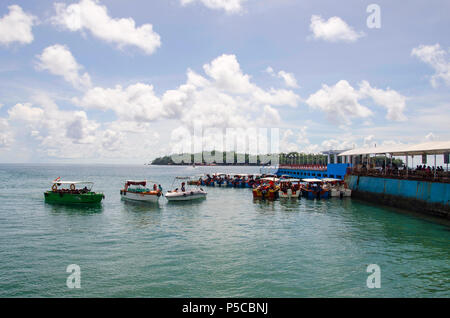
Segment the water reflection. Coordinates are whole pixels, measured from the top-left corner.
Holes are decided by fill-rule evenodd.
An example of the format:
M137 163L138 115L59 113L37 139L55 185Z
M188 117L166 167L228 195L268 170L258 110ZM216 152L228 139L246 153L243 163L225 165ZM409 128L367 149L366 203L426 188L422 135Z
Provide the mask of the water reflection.
M59 214L63 213L70 214L97 214L103 212L104 208L102 203L90 204L83 205L81 204L69 204L55 203L51 203L45 202L44 205L46 209L50 211L50 213L55 214Z
M126 210L130 212L134 212L141 213L139 212L157 211L161 210L161 208L158 202L148 202L134 201L122 200L123 205L125 209Z

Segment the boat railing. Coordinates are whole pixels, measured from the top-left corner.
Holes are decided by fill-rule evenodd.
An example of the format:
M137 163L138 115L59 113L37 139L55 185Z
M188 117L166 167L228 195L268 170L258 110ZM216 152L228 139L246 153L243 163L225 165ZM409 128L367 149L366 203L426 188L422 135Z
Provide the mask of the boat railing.
M284 164L279 166L280 169L284 169L303 170L307 170L326 171L327 169L327 165L317 164Z
M362 176L378 177L387 178L400 179L420 181L439 182L444 183L450 183L450 172L446 171L436 171L408 169L376 169L366 168L347 168L347 174Z

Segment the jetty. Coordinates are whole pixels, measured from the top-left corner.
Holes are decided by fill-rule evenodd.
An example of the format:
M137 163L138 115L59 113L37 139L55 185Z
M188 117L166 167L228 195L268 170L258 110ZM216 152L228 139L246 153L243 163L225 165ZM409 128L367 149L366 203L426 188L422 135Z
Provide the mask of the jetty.
M401 208L450 219L450 175L448 168L450 149L450 141L442 142L437 141L410 145L403 145L354 149L342 152L338 155L343 162L350 163L344 179L352 190L353 197ZM383 167L376 167L370 160L376 155L384 155L385 159ZM393 157L404 157L406 164L400 167L392 164ZM437 165L438 156L443 156L443 162L446 168ZM427 163L429 155L434 159L431 165ZM417 156L421 162L414 167Z

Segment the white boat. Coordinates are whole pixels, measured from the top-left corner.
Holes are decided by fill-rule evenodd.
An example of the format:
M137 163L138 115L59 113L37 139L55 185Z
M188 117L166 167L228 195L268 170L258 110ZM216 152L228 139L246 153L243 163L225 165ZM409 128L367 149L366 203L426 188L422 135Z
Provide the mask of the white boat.
M280 186L279 197L282 198L299 198L301 194L301 189L300 185L301 181L300 179L280 179Z
M120 190L120 195L123 200L133 201L152 202L157 202L161 196L162 192L159 188L156 183L145 181L127 180L124 185L124 189ZM151 188L147 187L148 184L152 185Z
M185 181L181 181L181 186L173 190L166 193L165 196L168 201L188 201L206 198L207 192L201 188L196 186L192 186L188 185ZM176 177L173 182L172 189L174 184L177 180L189 180L191 177Z
M327 178L323 178L322 180L325 184L331 191L331 197L351 197L352 190L347 187L345 181L341 180L342 179Z

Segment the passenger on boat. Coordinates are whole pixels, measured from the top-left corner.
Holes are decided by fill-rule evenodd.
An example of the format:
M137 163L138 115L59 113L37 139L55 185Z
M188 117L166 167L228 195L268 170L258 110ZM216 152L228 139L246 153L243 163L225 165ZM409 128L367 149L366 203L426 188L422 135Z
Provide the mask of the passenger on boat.
M185 192L185 183L184 181L181 185L181 191L184 192Z

